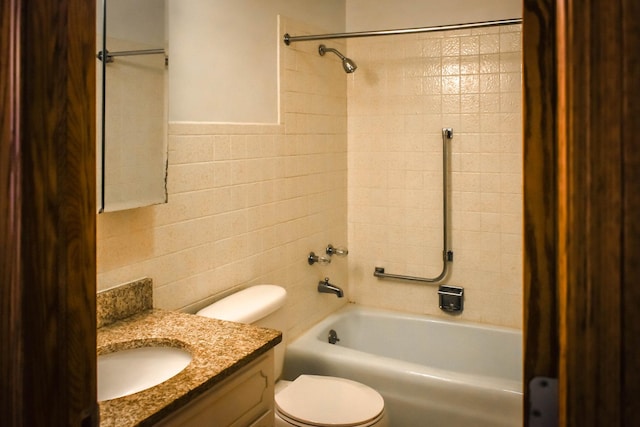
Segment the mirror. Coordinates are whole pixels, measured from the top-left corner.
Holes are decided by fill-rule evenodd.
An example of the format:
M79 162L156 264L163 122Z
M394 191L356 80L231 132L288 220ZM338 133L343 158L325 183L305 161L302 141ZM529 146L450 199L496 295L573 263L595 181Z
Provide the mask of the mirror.
M167 174L167 84L168 58L166 54L166 9L165 0L98 0L97 27L97 126L98 132L97 163L98 212L116 211L167 202L166 178Z

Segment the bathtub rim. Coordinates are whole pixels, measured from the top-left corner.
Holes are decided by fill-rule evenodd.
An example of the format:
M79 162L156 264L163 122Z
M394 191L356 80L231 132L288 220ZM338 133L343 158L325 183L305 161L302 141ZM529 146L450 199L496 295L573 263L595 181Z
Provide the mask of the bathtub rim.
M407 375L425 377L437 382L456 383L484 391L498 391L523 396L522 362L520 366L520 380L453 371L392 358L338 345L334 346L323 339L327 329L330 325L349 315L360 312L381 316L425 320L435 323L467 327L519 335L522 344L522 331L518 329L504 326L484 324L460 319L446 319L427 314L416 314L349 303L333 312L288 343L285 354L292 352L319 354L324 355L328 347L332 346L330 356L337 361L347 362L356 357L359 365L372 369L386 369ZM397 362L393 365L390 361Z

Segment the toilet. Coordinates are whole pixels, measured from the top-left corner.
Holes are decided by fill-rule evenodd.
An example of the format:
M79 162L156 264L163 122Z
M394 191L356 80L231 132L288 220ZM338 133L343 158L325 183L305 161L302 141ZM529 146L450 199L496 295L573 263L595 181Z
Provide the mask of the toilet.
M384 400L377 391L366 385L347 379L327 376L309 375L301 375L293 381L279 380L281 375L284 362L285 342L283 332L283 341L275 347L275 427L310 427L314 426L335 427L388 427L388 419L384 410ZM275 285L255 285L228 296L198 311L197 315L223 320L252 324L282 331L286 330L286 319L282 310L286 297L286 289Z

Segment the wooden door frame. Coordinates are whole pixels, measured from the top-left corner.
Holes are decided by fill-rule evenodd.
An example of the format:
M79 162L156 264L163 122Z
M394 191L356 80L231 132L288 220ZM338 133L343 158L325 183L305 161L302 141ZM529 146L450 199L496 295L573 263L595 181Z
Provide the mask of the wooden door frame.
M634 401L640 388L640 371L637 366L640 349L640 317L637 313L640 305L640 226L640 151L636 142L640 131L638 98L640 93L640 28L637 23L640 7L635 0L586 0L579 3L565 0L559 6L559 40L564 52L559 62L560 125L559 138L563 153L559 158L559 249L558 260L561 309L560 361L560 422L569 425L597 426L602 425L631 425L637 422L640 411Z
M524 280L523 301L524 323L523 330L525 351L524 355L525 421L529 410L527 385L532 378L540 376L558 378L558 359L557 278L556 258L557 254L557 164L558 147L555 142L557 133L557 115L556 46L557 42L555 0L524 0L523 19L523 133L524 137L523 154L523 186Z
M95 320L96 270L95 224L96 220L95 184L95 2L78 0L3 0L0 5L0 172L0 287L0 373L1 377L0 426L98 426L96 395L96 324Z
M640 160L633 140L640 134L639 87L640 48L636 19L640 12L637 0L588 0L575 7L570 0L523 0L524 92L524 207L525 385L535 376L557 376L560 380L560 426L620 425L638 418L640 409L631 399L640 394L640 369L635 369L640 323L636 311L640 304L639 218ZM0 5L0 49L5 54L0 59L0 239L4 253L0 261L0 327L1 425L97 425L95 366L95 97L94 92L95 2L75 0L5 0Z
M640 415L640 408L631 400L640 393L640 370L635 367L639 351L640 319L636 309L640 306L640 151L634 142L640 131L640 109L636 101L640 95L640 34L637 23L640 7L636 0L587 0L580 2L565 0L525 0L523 32L524 52L524 239L525 351L524 374L525 387L536 375L559 378L558 421L560 426L630 426ZM528 425L529 391L525 388L525 425Z

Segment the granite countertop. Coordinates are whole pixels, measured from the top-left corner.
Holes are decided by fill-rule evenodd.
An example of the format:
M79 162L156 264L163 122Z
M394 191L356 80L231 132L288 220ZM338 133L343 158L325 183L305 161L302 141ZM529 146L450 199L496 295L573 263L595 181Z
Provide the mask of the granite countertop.
M263 354L280 342L282 337L279 331L257 327L250 325L217 320L184 313L157 309L149 309L98 329L97 334L98 355L124 349L155 345L164 345L184 348L192 354L192 361L183 371L161 384L134 394L111 400L99 402L100 412L100 426L141 426L152 425L200 395Z

